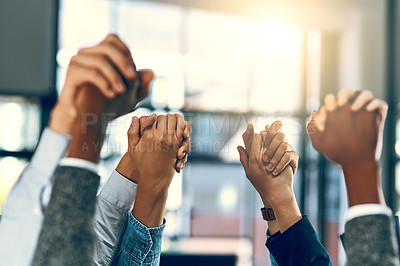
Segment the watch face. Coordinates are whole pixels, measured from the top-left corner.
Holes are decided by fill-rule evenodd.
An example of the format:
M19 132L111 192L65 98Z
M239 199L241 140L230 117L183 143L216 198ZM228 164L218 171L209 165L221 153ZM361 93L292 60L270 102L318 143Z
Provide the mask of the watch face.
M275 214L274 216L274 212L272 208L261 208L261 212L264 220L268 221L272 221L276 219Z

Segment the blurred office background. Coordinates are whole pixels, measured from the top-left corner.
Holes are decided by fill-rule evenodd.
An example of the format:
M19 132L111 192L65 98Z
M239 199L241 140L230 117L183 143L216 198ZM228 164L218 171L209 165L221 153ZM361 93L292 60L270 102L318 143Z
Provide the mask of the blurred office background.
M95 45L111 32L117 33L129 45L138 68L152 68L157 76L150 95L136 111L112 123L109 128L109 136L103 149L100 171L103 185L126 149L126 132L132 115L174 112L182 113L193 127L192 140L192 151L183 173L176 175L170 189L166 213L167 225L164 236L162 265L189 265L186 261L196 261L200 265L269 265L268 251L265 247L266 222L261 219L260 208L263 204L246 178L239 162L236 146L242 144L241 135L250 121L255 125L256 131L278 119L284 121L284 131L300 156L300 167L295 178L295 191L302 212L308 215L335 265L343 265L345 260L343 249L338 237L342 233L347 202L341 172L312 149L304 129L312 110L317 109L326 93L335 93L344 88L373 90L376 96L388 101L390 106L385 135L385 145L382 159L383 183L387 203L396 213L399 209L400 197L400 82L395 74L399 71L399 30L400 8L395 0L307 0L303 1L229 0L167 0L163 1L109 0L6 0L0 2L0 188L0 211L9 190L31 157L51 109L62 86L70 58L82 47Z

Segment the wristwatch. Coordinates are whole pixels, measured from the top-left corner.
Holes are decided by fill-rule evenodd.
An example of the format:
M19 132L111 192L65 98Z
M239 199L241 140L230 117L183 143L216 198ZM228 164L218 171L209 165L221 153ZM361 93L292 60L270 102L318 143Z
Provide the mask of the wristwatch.
M274 212L272 208L261 208L261 211L263 219L267 221L272 221L276 220L276 218Z

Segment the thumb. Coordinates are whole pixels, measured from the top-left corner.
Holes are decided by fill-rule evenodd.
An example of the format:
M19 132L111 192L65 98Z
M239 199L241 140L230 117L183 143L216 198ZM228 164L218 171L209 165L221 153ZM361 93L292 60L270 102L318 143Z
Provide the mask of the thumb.
M157 116L155 113L148 116L142 116L139 121L140 127L140 131L139 136L142 136L147 127L151 127L155 122L157 118Z
M239 153L240 159L240 161L245 171L247 177L248 167L248 157L247 153L243 147L242 146L238 146L237 148Z
M141 70L137 73L140 75L141 81L141 87L139 88L138 95L137 94L138 101L140 101L147 97L150 91L151 84L155 77L155 75L153 71L149 69L143 69L145 70Z
M140 138L139 135L139 120L135 115L132 119L130 127L128 130L127 135L128 133L128 145L129 151L133 151L138 143Z
M320 141L322 132L319 131L317 127L316 122L317 112L315 111L313 111L311 120L309 122L307 125L306 129L310 140L313 147L318 150L319 142Z

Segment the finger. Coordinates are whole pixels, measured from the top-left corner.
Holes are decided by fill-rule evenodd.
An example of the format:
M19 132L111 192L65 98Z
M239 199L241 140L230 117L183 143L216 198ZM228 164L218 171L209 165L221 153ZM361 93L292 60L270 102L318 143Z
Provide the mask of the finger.
M133 151L135 148L140 139L139 134L139 127L140 129L139 123L139 119L135 116L133 117L132 118L130 128L129 128L127 133L128 135L128 146L130 151Z
M337 102L338 106L342 107L348 103L350 98L353 96L354 92L350 89L344 89L339 92L337 96Z
M280 121L278 120L271 124L271 125L268 131L267 130L267 134L263 140L266 146L270 145L269 144L277 133L282 129L282 121Z
M183 134L183 138L186 139L188 139L189 138L191 133L192 133L192 128L190 124L185 119L185 129Z
M190 142L190 138L184 141L182 145L179 149L177 154L177 158L180 159L181 159L187 155L190 151L191 147L189 146L191 145Z
M181 159L177 160L176 166L175 168L177 173L180 173L184 168L186 164L188 156L187 155L185 156Z
M333 112L336 108L336 98L334 94L329 94L325 96L324 100L324 104L326 107L327 111Z
M157 121L156 125L157 131L163 134L167 134L167 117L164 115L160 115L157 117Z
M267 131L265 130L261 131L260 134L263 142L263 146L267 146L264 141L264 139L265 139L267 135Z
M131 54L129 47L120 39L118 35L111 33L105 38L104 42L109 42L116 46L117 47L123 52L128 55L132 55Z
M239 153L240 159L240 161L243 167L246 174L247 176L248 170L248 154L247 154L245 149L241 146L238 146L237 148Z
M362 109L367 103L373 99L373 94L372 92L367 90L362 90L364 91L361 91L354 101L351 106L351 110L354 111L358 111Z
M254 132L254 129L252 124L250 122L247 127L245 132L242 134L242 138L244 142L245 148L248 154L251 150L251 144Z
M103 42L96 46L88 48L84 48L79 51L78 54L91 54L102 55L108 58L118 70L126 79L135 79L137 74L132 63L132 59L127 55L112 44L108 42Z
M154 71L146 69L144 70L139 70L139 72L141 80L141 86L139 87L137 97L138 101L140 101L147 97L150 91L151 85L155 77Z
M251 147L251 151L252 152L248 153L249 157L249 163L256 163L258 166L263 167L263 165L262 161L260 157L260 153L263 146L262 144L262 140L261 135L257 134L254 134L253 137Z
M380 99L374 99L366 106L366 110L370 112L373 111L379 111L380 114L385 113L386 115L388 108L388 104L384 101Z
M274 157L274 155L277 151L282 142L286 142L287 144L287 139L285 135L283 133L279 132L274 136L274 137L268 146L264 154L263 155L263 161L267 163ZM271 171L273 169L272 167Z
M174 115L176 119L176 136L179 142L182 143L183 139L183 133L185 129L186 125L183 116L180 115L176 113Z
M140 136L142 136L145 130L150 127L154 125L157 119L157 115L156 114L152 114L149 116L143 116L139 119L140 125Z
M101 73L107 80L110 85L111 83L114 93L121 94L125 92L125 86L119 74L115 69L105 57L96 55L88 54L81 54L75 56L71 58L71 63L78 64L82 66L95 69Z
M312 146L316 149L318 149L322 136L322 132L319 131L316 125L317 114L318 114L315 110L314 112L313 110L311 119L308 123L306 127L307 133L312 144Z
M292 168L292 171L294 175L297 171L298 163L298 156L296 152L294 151L287 151L279 162L276 167L273 171L272 174L276 176L277 175L279 175L289 164Z
M171 114L167 114L167 134L173 136L177 140L176 136L176 132L177 122L175 115Z
M316 127L320 132L324 131L326 125L327 117L327 111L325 106L322 106L319 111L316 117L315 122Z
M66 79L66 85L69 84L75 87L79 87L85 84L90 84L99 89L104 96L112 100L116 96L107 80L100 72L95 69L89 68L77 64L71 63L67 75L73 76L73 79Z
M285 153L289 150L293 150L289 144L285 142L282 142L278 147L268 164L266 166L266 170L271 172L272 171L273 171L281 160ZM287 164L289 163L288 161Z

